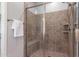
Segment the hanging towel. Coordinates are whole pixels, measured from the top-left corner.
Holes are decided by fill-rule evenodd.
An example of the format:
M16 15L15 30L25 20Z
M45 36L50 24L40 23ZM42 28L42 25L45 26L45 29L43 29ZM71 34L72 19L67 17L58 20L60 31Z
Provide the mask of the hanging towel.
M14 31L14 37L18 37L23 36L23 22L19 20L15 19L13 19L12 28Z

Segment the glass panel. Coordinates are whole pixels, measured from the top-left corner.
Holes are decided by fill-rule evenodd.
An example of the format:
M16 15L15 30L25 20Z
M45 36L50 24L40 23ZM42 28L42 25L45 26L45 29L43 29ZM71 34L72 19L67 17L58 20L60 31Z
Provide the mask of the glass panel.
M25 6L26 8L35 6L40 5L48 2L27 2L29 3L25 2Z
M70 22L70 20L71 19L67 18L71 16L67 14L69 13L67 12L71 12L68 10L68 4L67 3L63 3L57 2L59 3L55 2L57 3L52 3L46 4L46 8L45 19L45 44L47 48L46 49L46 53L45 51L46 56L53 57L60 56L58 57L64 56L62 57L67 56L69 56L70 50L69 51L70 47L70 44L69 39L70 41L69 37L70 38L69 36L71 31L70 30L70 24L69 26ZM72 48L71 50L71 52L73 48L71 47ZM71 42L72 44L72 41Z
M27 9L27 56L35 56L33 57L38 56L43 56L43 48L42 50L43 46L42 48L43 40L43 15L45 11L45 8L43 4L42 6L38 6Z

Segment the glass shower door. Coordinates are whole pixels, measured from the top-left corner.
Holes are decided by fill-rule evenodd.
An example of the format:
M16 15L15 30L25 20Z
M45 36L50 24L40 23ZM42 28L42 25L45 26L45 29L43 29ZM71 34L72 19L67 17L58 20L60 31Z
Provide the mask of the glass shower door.
M26 16L27 20L26 18L27 26L26 25L27 29L27 32L26 30L27 36L27 44L26 42L27 48L26 46L27 52L27 56L38 57L62 57L73 56L74 50L74 40L75 42L74 33L74 14L73 12L74 8L73 8L74 6L71 7L71 5L67 3L59 2L52 2L54 3L49 3L41 5L37 5L39 3L34 3L36 4L35 6L27 8L26 7L27 18Z
M42 48L43 44L43 15L45 11L45 9L44 5L40 6L34 6L26 9L27 13L27 22L26 20L27 24L27 56L38 57L36 56L40 57L38 56L43 56L43 46Z
M53 3L46 4L46 8L45 19L45 42L46 40L45 44L47 48L44 50L46 50L45 54L47 55L45 56L54 57L59 57L57 56L62 57L70 56L71 53L73 56L73 46L74 42L73 44L73 38L72 40L73 36L72 38L73 32L73 28L71 27L73 27L72 23L73 25L72 21L73 21L71 13L70 15L69 16L69 12L72 13L70 11L74 10L72 9L73 10L69 9L68 10L68 6L70 8L72 7L70 6L66 3L59 2ZM71 16L71 20L70 18Z

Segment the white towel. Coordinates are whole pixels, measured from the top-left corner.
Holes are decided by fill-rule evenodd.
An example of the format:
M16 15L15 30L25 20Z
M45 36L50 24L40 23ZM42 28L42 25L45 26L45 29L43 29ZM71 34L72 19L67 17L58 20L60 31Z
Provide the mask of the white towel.
M12 28L13 30L14 28L14 37L18 37L23 36L23 22L19 20L13 19Z

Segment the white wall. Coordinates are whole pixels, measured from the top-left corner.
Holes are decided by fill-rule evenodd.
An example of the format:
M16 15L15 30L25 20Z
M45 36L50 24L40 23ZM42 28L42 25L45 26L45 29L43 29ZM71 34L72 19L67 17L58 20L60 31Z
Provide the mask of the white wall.
M0 15L1 13L1 1L0 3Z
M15 19L13 18L17 19L21 19L23 15L24 7L24 3L22 2L8 2L7 6L8 4L7 12L8 10L8 19Z
M24 53L23 48L24 48L23 45L24 47L23 43L24 45L23 41L23 37L20 37L14 38L13 33L14 33L12 29L11 30L12 22L13 21L8 21L8 43L7 52L7 56L14 57L12 56L16 57L20 57L24 56L23 53L24 55L23 51ZM23 16L24 8L24 3L22 2L8 2L7 5L7 12L8 16L7 14L8 19L12 19L10 20L14 19L23 20Z
M0 57L1 55L1 2L0 4Z
M6 50L7 46L7 3L5 2L1 2L1 55L2 57L6 57L6 53L7 49Z

